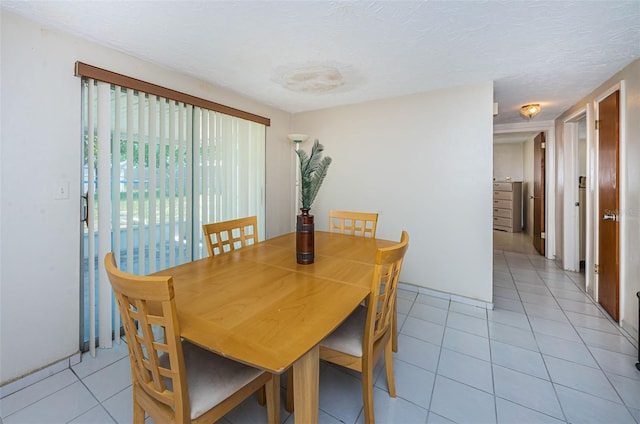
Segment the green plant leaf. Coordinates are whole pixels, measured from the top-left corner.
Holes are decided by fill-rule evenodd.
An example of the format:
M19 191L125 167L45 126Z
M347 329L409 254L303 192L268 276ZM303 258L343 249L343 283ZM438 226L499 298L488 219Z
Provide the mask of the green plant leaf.
M319 163L316 171L311 178L310 189L309 197L310 196L309 204L313 203L325 178L327 174L328 168L332 160L330 157L324 157Z
M309 155L303 150L296 150L300 163L301 184L300 189L300 197L302 208L310 209L327 174L328 168L332 160L330 157L321 157L325 147L316 140Z

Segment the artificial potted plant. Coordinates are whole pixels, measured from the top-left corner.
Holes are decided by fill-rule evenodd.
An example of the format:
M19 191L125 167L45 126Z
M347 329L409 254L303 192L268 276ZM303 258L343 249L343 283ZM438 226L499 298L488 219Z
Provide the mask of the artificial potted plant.
M309 214L312 205L327 174L328 168L332 160L330 157L323 157L324 146L316 139L309 155L303 150L296 150L299 159L301 183L300 188L301 214L297 215L296 238L296 248L297 262L301 264L310 264L314 262L314 216Z

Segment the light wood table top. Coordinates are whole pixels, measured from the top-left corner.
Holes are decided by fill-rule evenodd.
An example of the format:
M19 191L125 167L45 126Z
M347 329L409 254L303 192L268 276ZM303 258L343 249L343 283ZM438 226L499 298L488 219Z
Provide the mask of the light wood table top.
M173 276L176 302L182 337L219 354L250 365L276 373L281 373L294 365L295 421L308 423L317 422L318 392L318 343L338 327L369 293L377 248L393 245L391 241L315 231L315 263L308 265L296 264L295 233L283 235L233 252L188 263L155 273Z

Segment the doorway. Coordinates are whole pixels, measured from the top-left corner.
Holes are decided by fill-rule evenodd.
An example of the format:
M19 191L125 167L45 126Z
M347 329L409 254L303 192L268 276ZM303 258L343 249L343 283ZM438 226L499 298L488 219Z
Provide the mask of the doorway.
M587 129L587 107L565 120L563 129L564 135L564 197L563 214L564 228L563 233L564 245L563 268L574 272L585 271L587 263L587 225L588 219L587 208L592 202L592 198L587 198L587 186L592 186L593 178L587 176L587 148L589 135Z
M530 246L533 250L534 216L534 139L542 133L545 139L544 175L544 183L541 182L541 187L544 191L546 203L539 212L546 225L545 231L546 238L541 240L545 247L544 256L549 259L555 259L555 220L553 215L555 208L555 168L547 164L554 164L555 158L554 148L555 142L555 135L553 122L494 125L494 181L511 177L512 181L522 181L522 231L530 242ZM511 152L514 148L518 151L517 155L505 155L505 150ZM494 243L505 237L496 238L494 233ZM509 163L505 167L505 162Z
M586 266L587 224L587 133L587 120L585 113L578 122L578 204L578 250L579 272L584 273Z

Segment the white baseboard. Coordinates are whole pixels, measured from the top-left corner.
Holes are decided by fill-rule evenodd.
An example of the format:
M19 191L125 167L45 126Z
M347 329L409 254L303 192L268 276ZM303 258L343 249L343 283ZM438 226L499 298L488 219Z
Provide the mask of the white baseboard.
M70 357L51 364L38 370L0 386L0 398L3 398L51 376L81 362L81 353L79 352Z
M407 283L401 283L400 281L397 288L418 293L448 300L473 306L491 310L495 309L493 303L481 301L476 299L473 299L449 293L442 292L435 290L417 286Z

